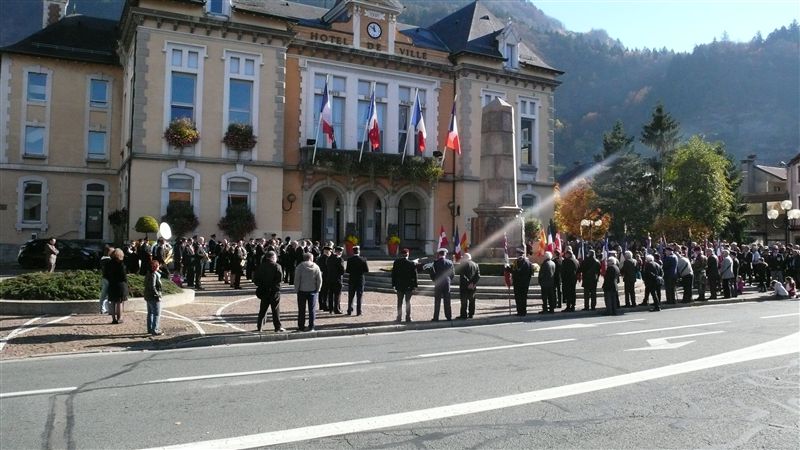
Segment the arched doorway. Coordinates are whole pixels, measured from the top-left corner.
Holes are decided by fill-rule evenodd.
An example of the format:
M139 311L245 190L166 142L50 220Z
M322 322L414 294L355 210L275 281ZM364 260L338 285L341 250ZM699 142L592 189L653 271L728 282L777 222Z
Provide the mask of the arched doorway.
M383 210L383 204L378 196L373 192L366 192L360 196L356 204L356 232L362 247L369 248L377 248L382 244L384 224L383 219L384 215Z
M425 246L427 214L423 201L416 195L412 193L406 193L400 199L398 203L398 230L402 245L405 247L424 250Z
M341 200L335 190L328 188L323 188L315 194L312 200L312 218L311 239L323 243L328 241L332 241L336 243L341 242L343 238L341 234L342 214Z

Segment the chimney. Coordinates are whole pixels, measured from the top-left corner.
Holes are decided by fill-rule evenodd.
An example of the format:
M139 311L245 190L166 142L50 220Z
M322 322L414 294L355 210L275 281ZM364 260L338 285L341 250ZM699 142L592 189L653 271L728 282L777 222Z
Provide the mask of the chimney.
M43 6L42 29L57 22L66 15L68 4L68 0L43 0Z
M751 193L755 193L755 176L754 171L756 156L755 154L751 154L747 156L747 159L741 160L742 164L741 168L743 177L743 182L741 188L744 194Z

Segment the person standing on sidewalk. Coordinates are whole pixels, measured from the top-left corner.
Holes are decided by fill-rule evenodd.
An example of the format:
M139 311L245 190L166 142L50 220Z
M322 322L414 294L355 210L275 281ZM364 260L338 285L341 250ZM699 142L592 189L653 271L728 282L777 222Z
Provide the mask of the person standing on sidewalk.
M46 259L46 271L51 273L54 272L55 267L57 258L59 252L56 247L56 239L51 237L45 247L44 251Z
M448 321L452 320L451 309L451 292L450 294L451 281L454 276L454 267L452 262L446 258L448 250L441 247L438 251L438 258L432 265L430 271L430 276L434 283L434 315L431 321L438 321L441 304L443 301L445 317Z
M258 316L257 331L261 331L268 308L272 309L272 319L275 332L281 332L285 331L280 322L280 285L283 278L283 274L281 269L277 262L277 254L273 251L268 251L264 260L258 267L255 272L253 278L253 283L257 286L256 295L260 300L260 306Z
M100 259L99 263L101 275L101 289L99 301L100 305L101 314L108 314L108 295L109 283L107 269L111 258L111 254L114 250L114 248L106 244L103 251L103 255Z
M618 315L617 309L619 305L618 287L617 287L620 274L620 270L618 266L618 262L616 258L612 256L607 258L607 264L602 287L603 288L605 304L606 306L605 315Z
M576 293L577 273L579 265L578 261L574 256L571 249L567 249L565 252L561 267L561 281L564 300L566 307L563 311L566 312L575 312L576 300Z
M345 271L344 262L342 257L343 249L341 246L335 246L333 254L327 260L327 265L326 278L327 276L326 286L328 298L327 305L333 314L342 314L340 307L340 298L342 290L342 278Z
M662 267L664 274L666 301L667 304L676 304L676 285L678 278L678 273L677 268L678 262L678 258L674 253L672 246L665 247Z
M160 267L160 263L158 259L153 259L149 270L145 277L144 284L144 299L147 305L147 317L146 321L147 327L147 333L151 335L162 335L163 333L159 328L160 321L162 290Z
M411 322L411 299L413 292L418 287L418 281L416 267L415 263L408 259L410 252L408 248L403 248L400 253L400 257L394 261L391 272L392 286L396 291L397 297L397 309L396 322L400 322L402 318L403 303L405 302L405 318L406 322Z
M596 292L599 279L601 266L599 261L595 258L595 254L594 250L589 250L587 256L581 263L579 267L579 272L582 278L582 286L584 290L584 306L583 310L595 310L597 301L597 296Z
M694 275L694 286L699 295L697 301L706 301L705 293L706 291L706 269L708 265L708 262L700 247L694 247L694 258L692 262L692 266Z
M723 298L727 299L732 297L735 289L734 280L735 282L735 274L733 268L733 261L728 250L727 249L722 251L722 260L720 264L720 274L722 281Z
M481 277L479 265L473 261L470 253L464 253L462 261L457 270L459 277L460 311L460 315L456 318L461 319L473 318L475 311L475 299L477 284Z
M294 282L295 290L297 294L298 314L298 331L315 331L315 313L317 296L322 284L322 276L321 271L317 265L313 262L313 255L310 253L304 253L302 257L302 261L295 269ZM306 308L308 311L308 321L309 327L304 329L305 325Z
M540 286L543 306L540 314L554 313L556 305L555 282L555 278L556 266L552 259L552 253L548 251L544 253L544 259L541 265L538 278Z
M648 305L648 298L652 296L653 304L653 308L649 311L660 311L661 287L663 283L663 272L661 267L655 260L654 255L650 254L646 254L642 272L642 278L645 285L645 291L643 304Z
M127 300L129 292L127 277L127 273L123 261L124 255L121 249L115 249L111 255L111 259L108 264L107 269L109 284L108 294L112 319L112 324L122 323L122 317L123 303ZM147 270L151 270L149 266Z
M356 298L356 312L359 317L362 313L362 303L364 288L364 274L369 272L368 264L365 258L360 255L360 246L353 246L353 255L347 261L346 273L349 275L348 280L348 309L347 314L350 315L353 313L353 303L354 295Z
M317 256L315 261L322 273L323 283L319 295L319 309L323 311L332 312L332 310L328 304L327 261L331 254L331 247L324 246L321 254Z
M625 307L630 308L635 307L636 305L635 285L637 277L637 271L638 271L636 262L631 251L625 251L624 254L625 259L620 270L624 285Z
M526 257L524 249L518 249L517 252L518 257L512 264L510 269L511 273L517 316L525 316L527 313L527 297L533 272L530 261Z
M688 255L682 252L678 257L678 262L677 269L683 292L683 297L680 303L691 303L693 296L692 292L693 284L694 274L692 265L688 257Z

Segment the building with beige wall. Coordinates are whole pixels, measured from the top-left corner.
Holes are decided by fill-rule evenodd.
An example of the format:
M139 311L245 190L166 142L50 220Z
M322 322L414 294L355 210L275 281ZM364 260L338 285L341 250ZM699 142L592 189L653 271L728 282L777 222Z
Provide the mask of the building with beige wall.
M2 152L2 243L18 245L35 232L64 237L111 238L107 216L112 209L127 208L131 219L127 238L139 237L132 227L139 215L163 216L170 201L188 201L199 219L198 234L220 233L217 225L229 204L247 203L256 218L255 238L276 234L342 242L347 232L357 234L363 246L381 248L388 234L396 231L405 246L432 251L441 229L469 231L479 197L481 108L498 96L513 105L518 167L517 201L522 208L532 209L553 194L554 92L561 72L546 65L519 36L513 23L501 22L477 1L424 29L402 24L403 5L395 0L340 0L329 10L289 2L257 1L128 0L119 23L71 15L33 35L27 47L20 43L2 50L0 81L0 148ZM33 42L67 39L56 31L70 24L74 34L92 35L105 26L113 36L101 62L83 57L97 42L74 42L70 50L35 55ZM190 117L201 135L198 143L181 149L169 146L163 135L172 118ZM234 151L221 142L230 122L251 124L258 142L251 151ZM358 163L369 102L374 92L381 136L377 152L365 151ZM327 145L318 130L321 95L326 82L331 96L336 145ZM418 94L428 134L424 152L410 144L410 112ZM454 101L462 154L443 149ZM437 179L415 176L412 168L441 163L445 174ZM95 221L98 186L103 186L102 237L94 236ZM102 108L93 99L98 81L106 81L108 103ZM97 134L105 132L105 159L96 151ZM535 211L544 223L552 216L552 208ZM40 98L41 77L26 74L44 74L45 101ZM41 184L43 194L35 198L36 182Z

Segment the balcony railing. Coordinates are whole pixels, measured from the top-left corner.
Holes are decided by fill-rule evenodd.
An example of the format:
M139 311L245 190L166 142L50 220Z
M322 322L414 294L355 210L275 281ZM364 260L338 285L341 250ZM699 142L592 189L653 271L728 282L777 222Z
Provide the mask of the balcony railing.
M376 153L365 151L359 162L359 150L336 150L324 148L317 148L315 159L312 167L313 146L300 147L301 158L299 164L302 169L310 169L337 174L393 178L402 180L415 181L435 181L442 177L444 173L437 158L406 155L404 160L401 154Z

